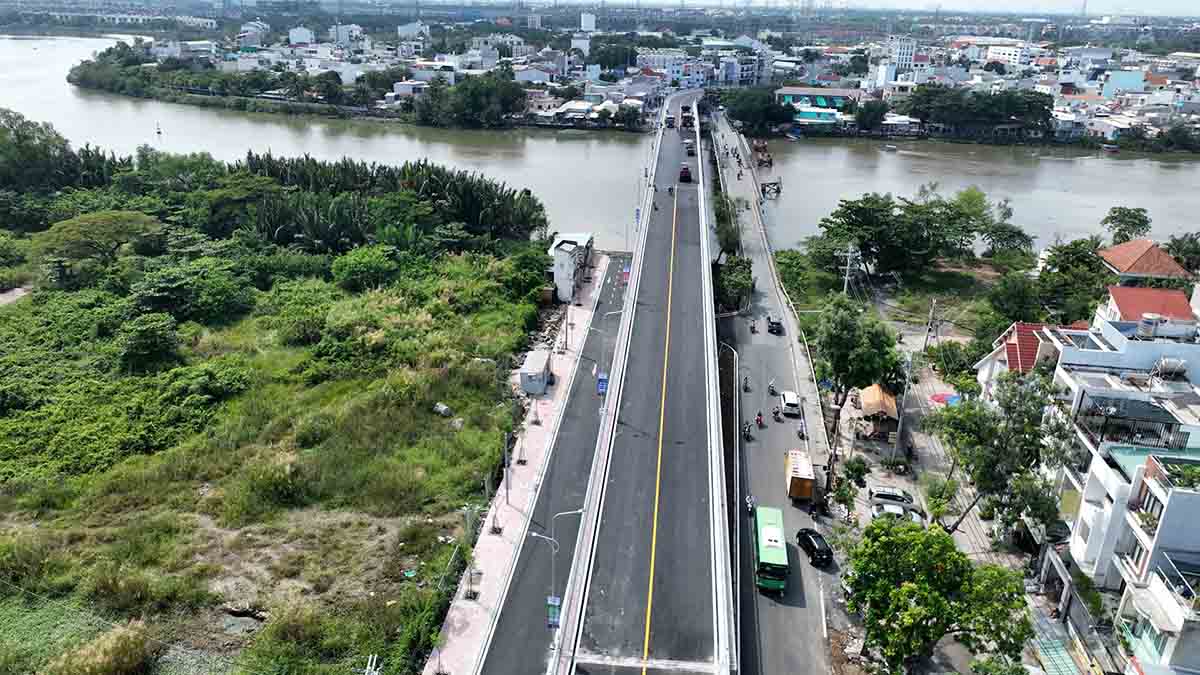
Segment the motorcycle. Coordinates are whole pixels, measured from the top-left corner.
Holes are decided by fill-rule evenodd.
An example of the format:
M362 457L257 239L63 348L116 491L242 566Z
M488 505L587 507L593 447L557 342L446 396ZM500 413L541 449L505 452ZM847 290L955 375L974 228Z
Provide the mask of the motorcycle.
M756 416L755 420L758 428L761 429L765 428L765 423L764 425L763 417L760 411Z
M757 332L756 324L752 321L749 325L750 332L755 335Z
M777 390L773 382L771 382L768 387L768 391L769 395L774 396L778 394Z
M742 433L745 441L752 441L751 427L749 422L746 422L743 426Z
M777 407L773 412L773 417L776 422L782 422L783 420L781 411Z
M750 387L748 377L743 379L743 392L748 392L750 391Z

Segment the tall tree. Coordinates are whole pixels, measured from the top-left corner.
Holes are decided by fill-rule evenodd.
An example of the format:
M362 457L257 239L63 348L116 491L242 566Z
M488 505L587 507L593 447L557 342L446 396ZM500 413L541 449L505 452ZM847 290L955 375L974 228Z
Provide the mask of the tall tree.
M1096 254L1101 244L1100 237L1091 237L1051 246L1048 250L1044 267L1038 277L1039 293L1044 303L1052 309L1057 322L1067 323L1077 320L1090 318L1096 306L1105 295L1107 286L1116 282L1116 277L1105 268Z
M1151 220L1145 208L1116 206L1111 208L1106 216L1101 222L1109 231L1112 237L1112 243L1116 245L1147 236L1151 229Z
M1056 468L1062 465L1069 450L1072 433L1061 414L1046 414L1055 389L1049 379L1033 371L1023 376L1011 371L1001 377L992 391L993 403L975 398L938 410L925 418L924 425L949 445L959 463L975 485L975 497L948 530L954 532L975 506L985 497L993 500L1001 517L1009 523L1024 515L1048 526L1057 516L1055 507L1046 508L1047 501L1053 504L1053 488L1037 472L1043 467Z
M127 211L103 211L86 214L54 224L49 230L35 235L33 242L34 250L42 257L52 256L65 259L73 263L91 261L106 265L115 261L124 246L158 233L160 226L159 221L142 213Z
M878 128L883 121L889 109L888 104L884 101L870 100L857 107L854 113L856 125L861 129L870 131Z
M864 613L865 647L879 651L886 673L903 674L913 659L930 656L937 641L950 636L976 654L993 654L1018 661L1026 641L1034 636L1027 614L1021 574L995 565L974 565L945 532L891 519L877 519L866 529L863 539L850 551L849 608Z
M814 338L817 355L818 377L830 382L836 410L832 428L837 429L841 412L851 389L865 387L881 382L899 367L901 360L896 350L896 339L892 331L858 303L841 294L831 294L819 316Z

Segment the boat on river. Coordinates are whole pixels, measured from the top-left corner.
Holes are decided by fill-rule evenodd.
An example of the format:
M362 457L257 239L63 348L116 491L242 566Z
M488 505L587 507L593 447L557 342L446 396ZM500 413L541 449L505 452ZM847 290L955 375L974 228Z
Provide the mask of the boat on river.
M898 152L898 147L893 144L885 144L882 149L887 152Z
M1101 144L1101 150L1111 154L1115 154L1119 152L1119 146L1114 144Z

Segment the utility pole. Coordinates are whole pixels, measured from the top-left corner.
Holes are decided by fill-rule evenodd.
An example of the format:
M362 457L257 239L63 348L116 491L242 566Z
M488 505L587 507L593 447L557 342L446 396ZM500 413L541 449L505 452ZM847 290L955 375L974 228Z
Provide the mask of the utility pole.
M911 372L918 354L911 354L909 358L905 373L904 388L898 413L898 422L896 442L892 452L892 460L896 459L900 446L903 442L903 433L906 404L911 383ZM935 320L936 298L932 300L922 352L928 347L930 331L934 330Z
M852 268L857 269L855 262L857 256L857 252L852 243L848 243L845 255L846 261L844 279L843 294L848 295L849 288L850 274Z

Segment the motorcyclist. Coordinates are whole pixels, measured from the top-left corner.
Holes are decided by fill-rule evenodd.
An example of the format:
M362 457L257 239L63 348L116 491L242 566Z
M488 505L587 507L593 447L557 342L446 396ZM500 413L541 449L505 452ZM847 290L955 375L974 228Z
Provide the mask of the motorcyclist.
M775 406L772 411L773 417L777 421L781 419L781 410L779 406Z
M748 376L743 378L743 391L744 391L748 392L750 389L750 385Z
M775 395L777 392L774 379L770 379L768 387L768 391L770 395Z
M758 411L755 419L757 426L761 428L763 425L763 415L761 411Z

